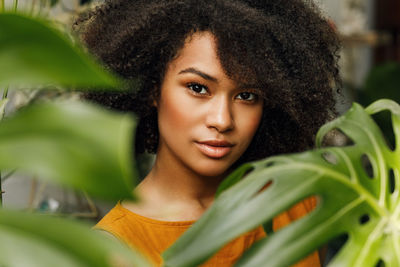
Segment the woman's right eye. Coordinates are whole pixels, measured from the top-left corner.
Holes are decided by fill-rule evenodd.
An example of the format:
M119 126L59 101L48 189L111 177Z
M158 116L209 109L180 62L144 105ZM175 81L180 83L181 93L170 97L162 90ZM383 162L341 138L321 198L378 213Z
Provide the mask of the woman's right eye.
M193 92L193 93L201 95L204 95L208 93L208 88L206 86L196 83L191 83L186 86Z

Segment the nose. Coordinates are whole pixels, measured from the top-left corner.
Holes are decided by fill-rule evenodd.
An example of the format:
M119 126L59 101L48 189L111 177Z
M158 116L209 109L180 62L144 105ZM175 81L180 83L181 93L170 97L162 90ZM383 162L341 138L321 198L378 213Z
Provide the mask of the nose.
M215 128L219 132L225 132L234 129L234 121L232 111L231 104L228 99L224 97L219 97L221 98L216 98L210 102L210 106L208 111L206 120L206 124L208 128Z

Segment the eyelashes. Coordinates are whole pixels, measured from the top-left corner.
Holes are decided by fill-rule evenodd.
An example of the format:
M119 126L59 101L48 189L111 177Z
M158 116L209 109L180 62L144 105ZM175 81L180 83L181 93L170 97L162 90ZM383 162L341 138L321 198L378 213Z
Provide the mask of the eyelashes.
M247 101L256 101L258 99L258 95L254 93L250 92L242 92L237 95L238 99L244 100Z
M190 83L186 86L194 93L200 95L207 95L209 92L209 90L207 86L197 83Z
M200 96L205 96L210 94L209 89L208 87L202 84L198 83L192 83L189 83L186 85L192 94ZM234 97L237 99L242 100L240 101L251 102L249 103L255 102L259 99L259 95L257 93L249 91L244 91L239 93Z

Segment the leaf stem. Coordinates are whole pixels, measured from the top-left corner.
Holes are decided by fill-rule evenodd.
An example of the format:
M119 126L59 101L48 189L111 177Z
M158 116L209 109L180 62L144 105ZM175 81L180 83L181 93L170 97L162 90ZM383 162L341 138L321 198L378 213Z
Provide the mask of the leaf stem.
M2 186L1 171L0 172L0 209L2 206L2 201L3 203L2 194L3 196ZM7 86L4 90L3 92L2 99L6 99L8 95L9 86ZM4 112L3 114L0 118L0 123L4 116ZM0 0L3 1L5 0Z
M5 12L5 0L0 0L0 12Z
M2 206L3 198L2 197L3 193L2 188L1 175L1 171L0 174L0 209Z
M34 9L36 4L36 0L33 0L31 6L30 15L33 16Z
M39 3L39 8L37 16L39 17L40 16L44 17L43 13L45 8L45 0L40 0Z
M353 266L356 267L361 266L359 267L365 266L366 262L367 255L371 250L371 245L372 247L374 241L376 241L378 236L382 233L382 230L387 223L387 220L383 219L381 219L374 229L368 236L367 240L365 241L361 250L358 254L359 254L355 263Z
M18 4L18 0L14 0L14 3L13 8L14 12L18 11L17 10Z
M4 90L3 93L2 99L3 99L7 98L9 87L8 85Z

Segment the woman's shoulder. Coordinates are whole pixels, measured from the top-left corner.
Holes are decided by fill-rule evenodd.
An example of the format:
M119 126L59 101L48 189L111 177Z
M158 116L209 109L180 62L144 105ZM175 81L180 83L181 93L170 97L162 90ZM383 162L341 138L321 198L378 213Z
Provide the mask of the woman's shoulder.
M107 213L96 225L93 229L106 231L128 245L140 251L157 264L161 263L161 253L176 241L195 221L164 221L146 217L142 214L135 213L139 210L137 205L122 205L120 201L116 206ZM136 208L131 210L134 206Z
M154 237L154 242L164 242L160 240L165 236L175 239L191 226L196 221L172 221L156 219L152 217L147 217L147 213L141 213L140 205L129 204L125 205L119 202L94 226L94 229L107 231L120 239L128 243L138 245L138 243L142 243L149 242L152 237ZM166 243L170 244L170 240L165 240Z

